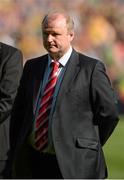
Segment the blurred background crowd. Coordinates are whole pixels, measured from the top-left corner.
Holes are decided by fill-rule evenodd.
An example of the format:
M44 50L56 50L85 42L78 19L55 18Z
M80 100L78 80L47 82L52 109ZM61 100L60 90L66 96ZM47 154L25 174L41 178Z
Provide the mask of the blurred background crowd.
M42 43L41 22L44 15L48 10L53 9L58 9L63 8L70 13L73 18L75 22L75 29L76 33L75 38L73 42L74 48L85 54L93 57L98 58L105 62L108 73L111 79L119 97L119 109L120 113L124 113L124 0L78 0L74 1L70 0L0 0L0 41L11 45L17 47L22 50L24 57L24 64L27 59L41 55L46 53L43 47Z

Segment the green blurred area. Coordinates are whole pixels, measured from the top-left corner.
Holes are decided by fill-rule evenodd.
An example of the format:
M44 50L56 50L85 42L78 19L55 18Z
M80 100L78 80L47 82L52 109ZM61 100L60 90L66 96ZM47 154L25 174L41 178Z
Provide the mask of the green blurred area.
M104 149L105 156L108 169L108 178L111 179L124 179L124 116L122 116L121 115L120 120L115 130L110 138L105 145L103 149Z

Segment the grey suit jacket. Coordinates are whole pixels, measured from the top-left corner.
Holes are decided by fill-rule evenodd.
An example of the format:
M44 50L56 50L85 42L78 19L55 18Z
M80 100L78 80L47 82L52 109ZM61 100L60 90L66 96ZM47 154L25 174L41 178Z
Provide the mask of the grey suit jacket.
M65 74L61 83L52 118L52 134L55 151L61 172L64 178L76 179L78 178L82 179L93 178L104 178L107 176L106 171L106 165L103 154L102 147L110 136L114 129L118 121L117 105L117 101L109 79L107 77L103 63L95 59L83 55L73 50L72 54L66 66ZM11 142L10 161L14 162L22 145L25 141L31 130L34 117L33 106L40 83L43 80L45 68L47 63L47 55L28 61L25 66L18 93L13 110L10 131Z
M7 152L9 148L9 122L12 106L16 95L17 89L19 85L19 81L21 76L23 67L22 54L19 50L6 44L0 42L0 161L3 161L7 159Z

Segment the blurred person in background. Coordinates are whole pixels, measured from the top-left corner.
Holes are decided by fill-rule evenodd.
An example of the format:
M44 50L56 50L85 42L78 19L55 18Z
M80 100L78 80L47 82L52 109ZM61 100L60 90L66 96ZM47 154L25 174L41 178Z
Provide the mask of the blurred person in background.
M23 60L21 51L9 45L0 42L0 177L1 179L4 177L2 173L5 167L6 162L7 158L7 154L9 147L9 128L11 111L13 104L17 91L18 85L19 87L19 82L21 77L23 66Z
M48 52L48 54L27 61L25 65L19 88L13 108L10 127L10 148L8 162L6 170L8 178L29 178L52 179L56 178L83 179L103 179L107 177L107 170L102 147L106 142L112 133L117 124L118 120L117 102L115 94L110 81L106 73L104 64L100 61L84 55L78 52L72 47L72 43L74 36L74 23L71 17L64 12L56 12L49 12L44 18L42 22L43 43L45 48Z

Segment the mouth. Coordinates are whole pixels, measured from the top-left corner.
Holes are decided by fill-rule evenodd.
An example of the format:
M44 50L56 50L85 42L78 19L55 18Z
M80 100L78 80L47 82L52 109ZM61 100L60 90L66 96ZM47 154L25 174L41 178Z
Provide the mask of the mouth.
M57 46L55 45L48 45L48 48L57 48Z
M47 50L53 52L51 51L55 52L54 51L56 52L58 49L59 48L55 45L48 45L47 48Z

